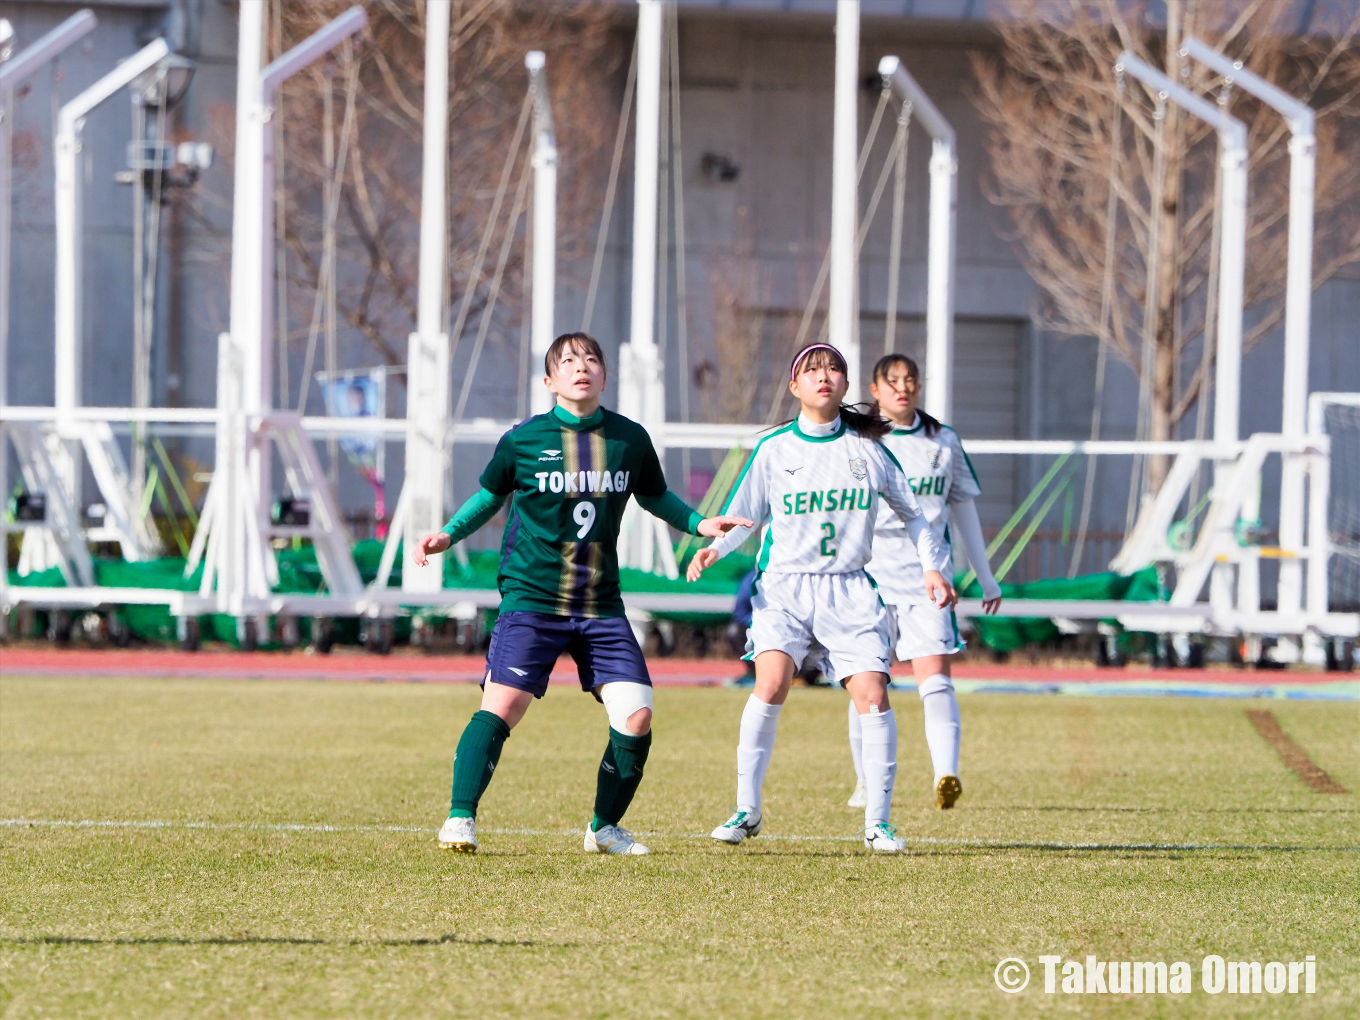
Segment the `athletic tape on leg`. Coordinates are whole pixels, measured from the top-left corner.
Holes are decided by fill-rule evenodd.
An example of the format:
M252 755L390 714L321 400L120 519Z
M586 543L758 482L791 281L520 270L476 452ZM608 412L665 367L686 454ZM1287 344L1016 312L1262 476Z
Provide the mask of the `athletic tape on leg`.
M629 718L641 709L651 710L653 706L653 688L647 684L623 681L617 681L602 685L599 689L600 698L606 710L611 728L621 733L630 734L627 724Z

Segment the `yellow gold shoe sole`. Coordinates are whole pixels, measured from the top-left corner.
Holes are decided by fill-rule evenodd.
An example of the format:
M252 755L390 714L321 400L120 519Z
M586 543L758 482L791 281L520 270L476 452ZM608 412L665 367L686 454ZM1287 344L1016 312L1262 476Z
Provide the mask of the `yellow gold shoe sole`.
M952 809L963 792L960 780L956 776L946 775L939 780L936 790L936 808L943 810Z
M446 842L440 841L439 846L441 849L459 853L471 854L477 851L477 844L462 841L456 842Z

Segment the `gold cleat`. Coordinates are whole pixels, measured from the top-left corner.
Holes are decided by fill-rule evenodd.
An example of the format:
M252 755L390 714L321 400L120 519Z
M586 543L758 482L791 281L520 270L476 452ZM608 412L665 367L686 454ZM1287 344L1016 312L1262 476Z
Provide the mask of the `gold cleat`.
M461 853L476 853L478 846L474 819L461 817L451 817L445 821L438 835L438 843L441 849Z
M945 810L952 809L962 793L962 785L957 776L947 775L940 778L936 787L936 805L937 809Z

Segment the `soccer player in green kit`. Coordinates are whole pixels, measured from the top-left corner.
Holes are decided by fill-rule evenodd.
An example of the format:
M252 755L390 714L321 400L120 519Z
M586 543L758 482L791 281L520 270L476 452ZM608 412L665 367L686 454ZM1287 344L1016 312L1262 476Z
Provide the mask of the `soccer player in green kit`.
M681 532L717 538L735 526L752 527L750 520L727 516L705 519L668 490L657 454L643 426L599 406L607 370L600 345L585 333L568 333L556 339L545 356L545 384L557 399L553 411L528 419L503 436L480 480L481 486L441 531L422 538L413 556L419 566L473 533L513 497L503 539L499 584L502 600L488 655L481 706L464 729L455 754L450 815L438 834L440 847L469 854L477 849L475 818L478 802L492 777L504 743L533 700L545 694L553 665L564 652L576 660L581 686L606 706L610 735L598 773L594 817L585 834L585 852L637 855L651 852L619 824L640 782L651 742L652 687L645 661L626 617L619 587L617 539L628 497Z

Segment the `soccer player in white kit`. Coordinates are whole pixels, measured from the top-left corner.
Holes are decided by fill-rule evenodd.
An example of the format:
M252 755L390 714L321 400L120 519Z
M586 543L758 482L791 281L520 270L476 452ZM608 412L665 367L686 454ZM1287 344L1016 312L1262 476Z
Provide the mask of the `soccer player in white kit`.
M902 521L925 568L921 581L945 616L957 597L940 571L948 568L949 558L928 525L900 467L878 439L890 429L885 419L841 404L847 390L846 363L839 351L827 344L814 344L800 352L792 363L789 389L802 406L797 418L764 437L752 453L723 510L763 524L747 649L756 670L755 689L743 712L739 736L737 811L711 834L715 840L735 845L762 831L762 786L774 745L778 719L795 674L815 642L824 648L831 674L847 688L860 720L867 791L864 838L870 850L894 852L905 848L889 821L896 766L897 727L887 694L890 645L885 607L864 568L871 556L876 519L884 502ZM690 580L750 537L750 529L736 528L694 556L687 571Z
M927 742L933 766L937 808L951 809L963 791L959 777L960 717L950 674L949 657L963 648L953 610L941 614L931 602L916 545L895 515L879 512L869 573L876 581L895 631L895 650L898 660L911 662L923 706ZM896 457L938 543L951 555L951 539L959 538L982 585L985 613L995 613L1001 603L1001 591L989 567L975 500L982 492L956 431L917 408L920 375L915 361L901 354L890 354L876 364L870 391L881 413L893 423L893 430L881 441ZM865 804L866 776L862 759L863 727L853 704L849 708L849 736L858 783L848 805L859 808Z

